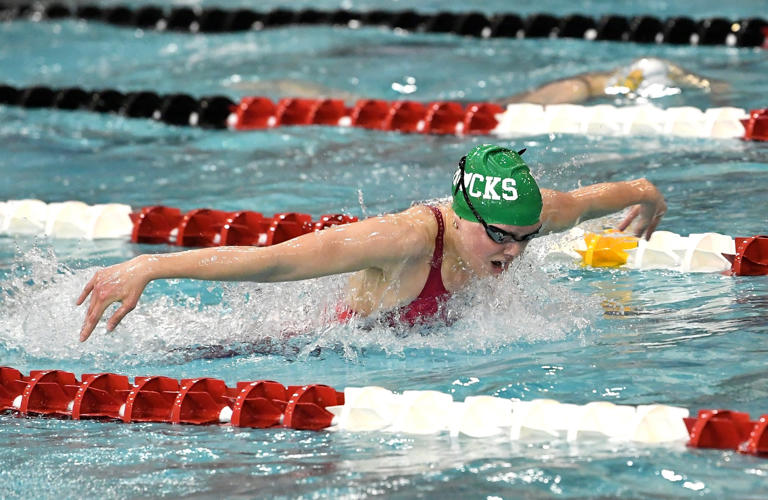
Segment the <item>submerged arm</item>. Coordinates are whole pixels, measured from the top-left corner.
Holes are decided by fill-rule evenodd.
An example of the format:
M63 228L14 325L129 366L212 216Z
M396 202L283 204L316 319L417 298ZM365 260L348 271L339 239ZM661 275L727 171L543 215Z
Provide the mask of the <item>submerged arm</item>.
M546 189L542 190L544 204L541 217L544 225L543 232L549 233L565 230L583 221L617 212L631 206L631 210L619 226L618 230L623 230L635 221L635 235L649 238L665 213L667 207L664 198L656 187L645 178L628 181L595 184L567 192L560 192Z
M187 251L163 255L142 255L128 261L98 271L86 285L77 302L80 306L90 294L90 303L80 335L81 342L88 338L109 305L121 301L121 306L108 321L107 328L112 331L126 314L134 309L146 285L154 279L181 278L230 281L235 280L265 282L292 281L379 267L384 268L395 262L399 262L423 251L423 241L406 216L399 214L372 218L359 222L304 235L278 245L267 247L221 247Z

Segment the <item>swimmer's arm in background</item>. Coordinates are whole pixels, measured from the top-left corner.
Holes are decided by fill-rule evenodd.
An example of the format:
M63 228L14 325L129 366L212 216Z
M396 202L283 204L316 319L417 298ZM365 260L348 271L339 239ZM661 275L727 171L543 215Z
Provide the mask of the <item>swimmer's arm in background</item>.
M694 88L699 89L710 94L716 105L723 106L729 103L728 95L731 91L731 87L729 83L721 80L712 79L686 70L672 63L669 63L669 79L676 85L683 88Z
M547 83L540 86L535 89L508 97L500 100L498 104L505 105L514 103L553 104L580 103L596 97L604 96L606 82L612 73L606 72L594 72L581 74Z
M651 182L643 178L636 180L596 184L579 188L569 192L559 192L542 188L543 204L542 214L543 234L566 230L585 220L599 217L620 211L628 207L632 207L618 228L621 232L634 223L634 234L639 237L650 238L666 211L667 206L663 196Z
M80 335L80 341L86 341L109 305L118 301L122 304L107 322L107 330L113 330L126 314L135 308L142 293L149 282L158 279L184 278L209 280L274 282L298 280L349 272L370 268L384 268L425 252L424 238L421 231L415 231L408 215L397 214L371 218L358 222L304 235L277 245L266 247L217 247L160 255L142 255L130 260L98 271L86 285L77 302L78 306L91 296L84 323Z

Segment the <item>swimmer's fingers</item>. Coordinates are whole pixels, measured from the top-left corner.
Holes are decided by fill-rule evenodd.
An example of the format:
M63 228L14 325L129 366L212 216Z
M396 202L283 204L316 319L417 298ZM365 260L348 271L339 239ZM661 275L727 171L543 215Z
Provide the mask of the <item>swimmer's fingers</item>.
M661 221L666 212L666 204L662 202L661 206L655 207L657 208L655 213L651 219L645 231L645 239L649 240L651 236L656 229L658 225Z
M93 290L96 279L96 275L94 275L88 282L85 286L79 297L76 302L77 307L82 304L91 292Z
M644 236L646 240L650 240L651 235L652 235L659 223L661 219L661 216L657 216L652 219L652 220L645 231L645 232Z
M644 238L648 240L658 224L658 219L655 218L651 219L641 214L639 221L635 224L635 228L633 232L633 235L638 238Z
M107 331L113 331L120 322L127 314L135 309L136 305L136 300L124 302L120 308L111 316L107 323Z
M620 231L625 231L631 225L635 223L633 234L638 238L643 237L648 240L655 230L666 212L666 202L662 201L651 207L640 205L636 205L631 208L624 219L616 228Z
M91 298L88 311L86 315L84 323L80 333L79 340L83 342L88 339L98 323L107 307L114 301L99 296L99 292L97 290Z
M617 228L619 231L623 231L627 229L630 225L637 217L640 213L642 208L639 204L632 207L623 220L618 226Z

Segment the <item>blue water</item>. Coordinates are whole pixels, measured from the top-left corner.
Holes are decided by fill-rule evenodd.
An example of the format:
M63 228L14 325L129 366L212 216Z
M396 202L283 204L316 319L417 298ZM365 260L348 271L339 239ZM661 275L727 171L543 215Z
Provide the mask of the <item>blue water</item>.
M0 237L0 363L24 370L56 368L82 373L111 371L132 376L217 377L232 385L239 380L272 379L288 384L324 383L337 387L377 384L394 390L431 389L452 393L455 399L484 394L528 400L543 397L574 403L602 400L625 404L664 403L697 409L721 407L768 414L765 349L768 278L591 269L544 259L545 249L559 240L556 235L533 242L518 268L498 283L479 283L451 303L462 315L454 325L426 332L323 326L319 318L335 302L344 279L331 278L288 284L229 284L182 281L152 283L136 309L112 335L101 326L86 345L76 342L84 311L73 302L94 269L146 252L172 252L174 247L16 237ZM766 498L768 461L731 452L596 441L535 443L379 434L335 433L69 421L0 415L0 497L307 497L330 496L563 498ZM69 20L55 23L0 23L0 82L230 95L291 95L297 90L335 89L352 97L484 100L499 98L569 74L609 69L645 55L661 56L730 86L719 96L688 91L661 101L659 105L764 107L768 56L762 50L601 43L570 40L480 40L441 35L392 33L381 29L289 28L253 33L207 36L137 31ZM349 213L365 216L407 208L413 201L445 197L456 160L472 146L494 138L417 136L347 129L302 127L240 133L183 128L107 115L0 107L0 200L29 198L127 203L135 207L161 203L182 208L254 209L263 212ZM660 187L670 206L661 228L683 234L711 231L740 236L767 232L768 145L735 140L587 137L548 134L501 143L529 149L525 155L543 186L566 190L584 184L646 176ZM675 3L585 2L581 3L537 2L538 11L739 17L764 14L766 2L697 2L694 6ZM527 12L532 8L500 2L452 3L445 8ZM308 330L299 338L265 347L266 340L295 329ZM604 314L603 301L625 309L623 317ZM372 1L344 3L356 9L391 5ZM412 80L416 91L405 96L394 89ZM444 2L424 2L424 10L436 11ZM332 9L339 4L326 0L312 5Z

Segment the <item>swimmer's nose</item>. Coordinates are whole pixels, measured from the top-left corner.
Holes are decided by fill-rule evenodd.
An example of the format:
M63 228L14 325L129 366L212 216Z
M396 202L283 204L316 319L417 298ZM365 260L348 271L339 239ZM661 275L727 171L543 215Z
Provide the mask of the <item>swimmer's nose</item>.
M522 253L526 246L525 242L510 242L505 244L505 247L503 251L504 255L509 257L513 257L513 258L518 256Z

